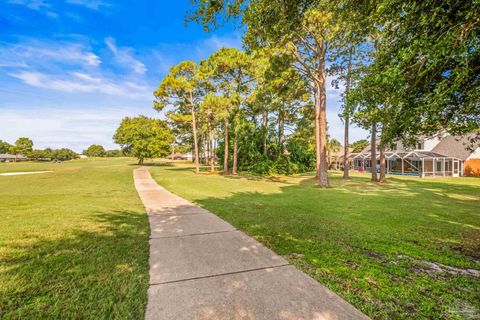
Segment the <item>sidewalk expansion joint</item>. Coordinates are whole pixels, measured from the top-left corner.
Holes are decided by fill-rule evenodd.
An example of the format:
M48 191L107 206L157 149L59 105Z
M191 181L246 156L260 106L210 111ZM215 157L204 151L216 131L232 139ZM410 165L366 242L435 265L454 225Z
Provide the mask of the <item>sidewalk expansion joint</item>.
M190 237L192 236L207 235L213 234L226 233L231 232L238 231L237 229L233 229L231 230L219 231L211 232L199 233L182 235L174 236L153 237L148 238L152 240L157 239L176 238Z
M159 213L161 212L153 213L148 213L147 211L147 215L150 216L156 216L158 217L163 216L167 217L168 216L187 216L202 215L210 213L208 212L188 213L186 213L167 212Z
M239 271L223 273L219 274L204 276L189 278L177 280L161 282L157 283L149 283L150 286L164 285L167 284L183 282L191 281L195 280L212 278L231 275L245 273L263 270L278 268L285 267L291 265L288 263L286 264L257 268L252 269L248 269Z

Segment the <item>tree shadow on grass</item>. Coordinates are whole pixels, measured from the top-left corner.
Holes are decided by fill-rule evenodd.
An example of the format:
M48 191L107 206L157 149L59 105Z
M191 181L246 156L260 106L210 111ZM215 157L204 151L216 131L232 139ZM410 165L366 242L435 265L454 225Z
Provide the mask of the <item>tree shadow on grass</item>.
M372 184L365 178L354 178L346 182L333 178L334 189L319 189L313 181L305 181L301 184L280 186L281 192L268 194L260 192L237 192L228 197L219 198L213 197L197 200L200 205L210 210L257 239L324 284L328 286L374 318L404 317L409 318L456 318L445 314L450 308L454 309L464 305L479 309L478 296L473 289L480 285L480 279L426 272L413 261L401 257L410 257L466 269L470 268L479 270L480 266L472 250L479 247L480 222L480 186L436 181L405 179L392 179L390 184ZM463 195L451 198L452 194Z
M46 238L24 239L6 244L6 250L1 262L2 293L0 297L0 318L30 319L35 318L73 318L96 319L109 318L126 319L143 318L148 281L149 228L146 213L113 211L115 212L99 213L92 218L93 230L83 229L74 230L56 238Z

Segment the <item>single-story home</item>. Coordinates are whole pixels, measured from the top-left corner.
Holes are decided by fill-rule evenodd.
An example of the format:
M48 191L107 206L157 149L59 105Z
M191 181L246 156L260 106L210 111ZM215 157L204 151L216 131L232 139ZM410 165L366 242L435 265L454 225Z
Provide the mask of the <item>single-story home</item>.
M440 134L432 137L424 138L420 138L415 148L405 148L400 142L396 143L393 149L385 151L386 166L387 174L398 175L406 175L424 177L439 177L480 176L480 142L472 140L473 135L455 136L444 134ZM370 145L359 153L353 153L348 156L351 163L351 169L363 172L371 172L373 165L378 171L380 166L378 147L375 161L372 162Z
M177 153L171 156L172 161L173 160L186 160L193 161L193 157L191 153L179 154L181 153Z
M28 158L21 154L14 155L8 154L0 154L0 162L11 162L27 160L27 159Z

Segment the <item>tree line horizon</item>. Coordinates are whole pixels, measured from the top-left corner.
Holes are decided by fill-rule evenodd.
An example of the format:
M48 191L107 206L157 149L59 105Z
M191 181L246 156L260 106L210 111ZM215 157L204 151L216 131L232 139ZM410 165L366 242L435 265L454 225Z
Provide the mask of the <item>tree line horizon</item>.
M380 177L372 170L372 181L385 182L385 149L394 142L402 141L404 145L414 145L418 136L445 131L455 136L477 131L476 140L480 140L480 20L476 13L480 11L480 2L473 0L452 3L429 0L418 2L406 2L398 0L357 1L349 0L192 0L192 9L186 13L186 23L200 23L207 32L221 28L225 23L233 21L241 26L243 31L243 49L223 48L198 63L187 60L173 66L154 92L153 109L165 112L166 120L151 119L146 117L124 118L114 137L115 142L121 145L124 151L143 159L168 153L174 146L178 151L192 146L195 166L198 174L201 152L213 171L216 164L222 165L224 174L237 174L240 170L262 174L288 174L315 170L319 186L328 187L328 153L339 148L340 142L328 138L327 105L327 76L331 76L335 86L344 86L340 116L344 123L343 178L349 179L349 128L352 122L370 132L370 145L379 147ZM377 159L377 147L371 147L372 159Z

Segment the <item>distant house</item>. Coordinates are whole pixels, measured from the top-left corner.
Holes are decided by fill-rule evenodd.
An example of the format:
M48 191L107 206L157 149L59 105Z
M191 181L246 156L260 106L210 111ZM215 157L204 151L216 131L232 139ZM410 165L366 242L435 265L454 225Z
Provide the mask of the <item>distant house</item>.
M184 160L183 155L184 154L177 153L175 155L174 153L171 157L172 160Z
M182 155L182 160L184 160L193 161L193 157L192 153L186 153Z
M81 159L85 159L89 157L86 155L80 154L79 157Z
M472 146L471 142L473 135L457 136L453 136L445 134L439 134L434 136L419 138L415 147L411 148L403 146L401 142L397 143L385 152L386 164L386 169L388 174L399 175L407 175L425 177L442 177L446 176L455 177L466 175L476 175L480 176L480 146L478 141ZM362 152L350 154L349 159L352 163L351 168L358 171L365 172L371 172L373 166L377 170L379 170L379 151L374 162L371 158L371 148L369 144Z
M447 136L443 139L434 147L432 151L448 156L455 157L462 161L463 174L467 176L480 176L480 146L478 142L472 148L471 141L474 135L467 135L463 136Z
M173 160L186 160L193 161L193 157L191 153L187 153L183 154L177 153L178 154L174 154L171 158Z
M19 154L15 155L7 154L0 154L0 162L11 162L27 160L27 159L28 158L23 155Z
M327 151L327 160L329 168L329 169L333 169L337 170L341 169L343 170L344 147L341 145L338 151L334 152ZM348 152L352 152L350 147Z

